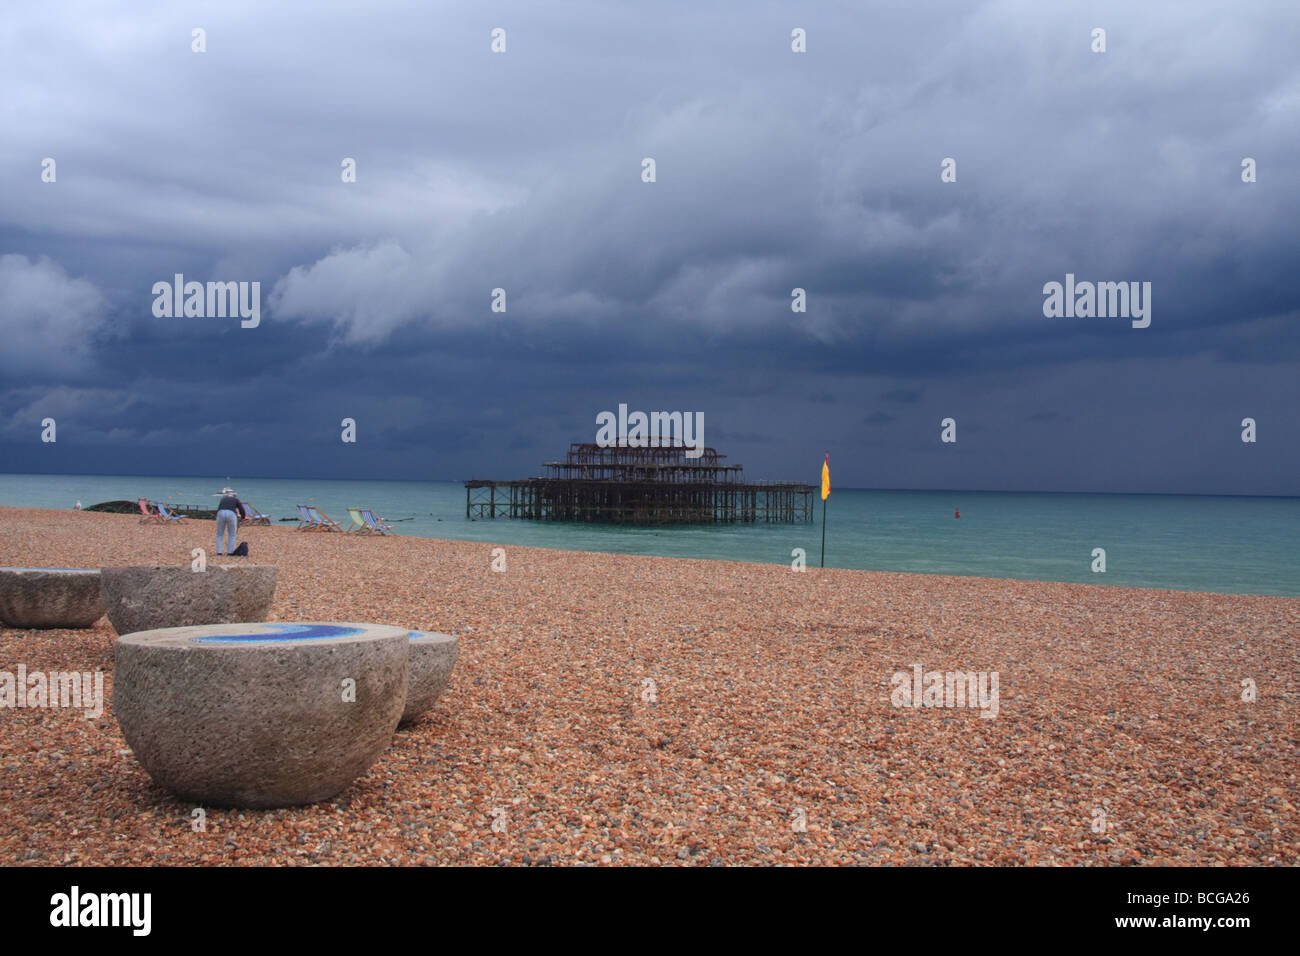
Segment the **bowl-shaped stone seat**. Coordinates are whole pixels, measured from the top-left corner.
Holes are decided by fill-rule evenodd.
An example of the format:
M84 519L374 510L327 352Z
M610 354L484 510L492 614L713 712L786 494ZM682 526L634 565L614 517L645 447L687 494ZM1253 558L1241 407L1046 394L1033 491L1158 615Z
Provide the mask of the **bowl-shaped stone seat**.
M100 570L104 606L110 622L119 635L162 628L227 623L265 621L271 607L276 582L276 567L272 565L208 565L205 571L192 571L189 565L165 566L106 567Z
M458 656L458 642L455 636L431 632L411 631L409 636L410 664L409 686L401 723L408 724L433 707L446 688Z
M101 593L101 575L97 569L27 568L0 568L0 624L14 628L88 628L105 613Z
M349 623L263 623L170 628L123 635L116 643L112 707L127 742L155 783L180 797L201 804L247 808L289 807L330 799L363 774L388 746L405 707L410 653L407 628Z

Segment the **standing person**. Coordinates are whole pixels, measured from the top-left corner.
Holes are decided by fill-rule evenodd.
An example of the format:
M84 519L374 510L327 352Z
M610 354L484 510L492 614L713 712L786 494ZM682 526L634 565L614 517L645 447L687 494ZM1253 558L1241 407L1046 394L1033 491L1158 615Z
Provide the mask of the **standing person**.
M232 552L236 543L238 520L241 516L247 518L247 513L242 502L235 496L235 492L230 487L224 487L221 492L221 497L216 515L217 541L216 554L223 555L222 544L223 531L226 536L226 552Z

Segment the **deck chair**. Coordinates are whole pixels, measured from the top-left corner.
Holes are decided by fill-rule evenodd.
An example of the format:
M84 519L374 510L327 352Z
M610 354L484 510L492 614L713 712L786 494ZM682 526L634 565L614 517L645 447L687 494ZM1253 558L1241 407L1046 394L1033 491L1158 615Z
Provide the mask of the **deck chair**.
M270 516L262 513L249 503L243 502L247 516L247 521L254 524L261 524L270 525L272 520Z
M361 516L371 533L385 535L393 531L391 525L376 516L372 510L366 509L361 509Z
M320 529L318 521L309 508L304 505L297 505L300 515L299 523L296 530L316 531Z
M314 506L308 506L308 509L316 520L318 530L327 531L335 531L342 532L343 528L336 522L319 509Z
M154 502L161 517L167 522L180 521L184 520L186 516L181 514L171 514L161 502Z
M351 521L345 532L366 534L371 532L364 521L358 508L350 507L347 508Z
M163 523L165 520L160 512L150 510L148 501L144 498L139 498L138 502L141 515L140 523L147 523L154 522Z

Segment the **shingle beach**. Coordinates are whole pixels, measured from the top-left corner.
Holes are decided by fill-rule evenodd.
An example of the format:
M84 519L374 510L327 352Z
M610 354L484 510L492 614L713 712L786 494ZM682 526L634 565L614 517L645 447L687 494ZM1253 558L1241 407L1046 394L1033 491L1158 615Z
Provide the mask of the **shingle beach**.
M460 660L442 699L340 797L324 804L279 811L206 810L206 830L193 828L193 807L156 788L127 747L108 702L96 720L69 709L0 709L0 862L39 864L443 864L1294 865L1300 862L1300 599L840 570L568 552L506 546L506 571L492 572L492 544L302 533L283 526L239 529L257 562L279 566L272 620L371 621L459 635ZM213 549L212 521L149 527L128 516L0 508L0 565L76 567L156 563L189 565L191 548ZM104 618L90 631L0 630L0 669L103 671L111 695L114 631ZM993 720L974 709L891 706L891 677L918 665L926 671L998 672L1000 701Z

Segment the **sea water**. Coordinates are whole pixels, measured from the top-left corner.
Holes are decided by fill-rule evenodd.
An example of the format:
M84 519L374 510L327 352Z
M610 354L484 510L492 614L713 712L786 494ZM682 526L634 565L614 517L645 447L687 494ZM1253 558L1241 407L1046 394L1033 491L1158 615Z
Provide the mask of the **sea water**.
M825 565L831 567L1088 583L1215 592L1300 596L1300 498L1061 494L835 489L826 506ZM809 567L821 564L822 503L816 495L816 521L797 524L630 527L579 523L466 518L465 488L460 483L303 479L0 475L0 505L65 509L110 500L143 498L214 508L221 488L229 483L243 499L277 519L297 516L296 504L312 504L346 527L349 506L369 508L393 523L397 534L574 550L792 565L800 548ZM1093 572L1098 548L1105 550L1105 572Z

